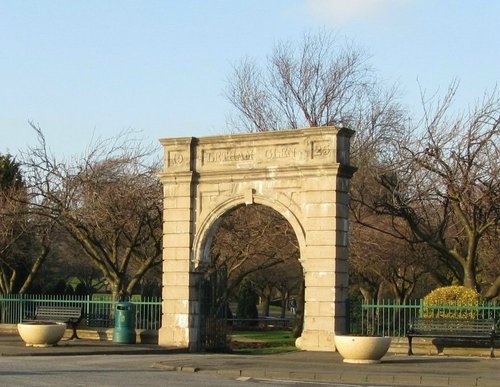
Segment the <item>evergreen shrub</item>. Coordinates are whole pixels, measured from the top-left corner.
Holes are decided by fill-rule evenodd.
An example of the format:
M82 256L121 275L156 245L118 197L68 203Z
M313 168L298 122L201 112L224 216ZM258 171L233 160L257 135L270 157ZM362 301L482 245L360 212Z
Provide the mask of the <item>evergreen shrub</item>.
M477 318L478 314L478 309L480 298L480 294L473 289L468 288L464 286L453 285L435 289L423 298L423 317L430 317L457 318L470 319Z

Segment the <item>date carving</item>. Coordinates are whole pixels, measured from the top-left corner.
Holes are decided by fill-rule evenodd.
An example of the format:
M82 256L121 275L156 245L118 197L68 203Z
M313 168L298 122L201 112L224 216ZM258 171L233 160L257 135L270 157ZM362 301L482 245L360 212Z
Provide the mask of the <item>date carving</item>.
M323 158L327 157L331 154L332 150L330 144L325 142L319 143L315 142L317 143L313 143L312 150L312 158Z
M178 166L182 164L184 160L184 157L182 153L176 152L170 152L169 155L169 164L172 165Z

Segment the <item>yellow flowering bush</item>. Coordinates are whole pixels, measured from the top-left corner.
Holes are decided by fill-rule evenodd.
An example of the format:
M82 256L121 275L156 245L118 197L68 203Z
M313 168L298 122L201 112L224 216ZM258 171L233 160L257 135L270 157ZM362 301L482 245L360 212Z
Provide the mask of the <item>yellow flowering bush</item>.
M468 319L477 317L478 312L477 307L479 304L480 298L480 294L475 290L462 286L453 285L439 288L436 289L424 297L423 304L423 317L437 317L460 318Z

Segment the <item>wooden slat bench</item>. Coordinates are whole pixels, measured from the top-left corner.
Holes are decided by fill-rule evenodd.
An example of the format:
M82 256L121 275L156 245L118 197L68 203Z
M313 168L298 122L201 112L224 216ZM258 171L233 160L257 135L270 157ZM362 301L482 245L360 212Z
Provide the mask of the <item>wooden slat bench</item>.
M426 337L452 339L472 339L489 340L491 347L490 357L494 357L494 353L496 332L496 324L495 319L465 319L443 318L416 318L410 325L407 334L409 346L408 355L413 355L412 346L412 341L413 337Z
M62 322L66 323L73 329L72 335L68 340L74 339L78 339L77 332L77 326L81 321L83 317L83 308L79 306L74 307L72 306L50 306L40 305L36 307L36 308L33 320L41 321L39 320Z

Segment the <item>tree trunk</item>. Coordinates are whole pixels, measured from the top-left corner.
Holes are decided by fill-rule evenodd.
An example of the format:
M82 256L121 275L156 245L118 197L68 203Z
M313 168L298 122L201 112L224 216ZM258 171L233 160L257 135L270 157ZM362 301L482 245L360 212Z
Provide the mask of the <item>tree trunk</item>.
M27 293L30 287L39 271L46 259L51 249L47 246L43 246L41 250L39 255L32 266L29 273L27 277L23 283L19 291L20 294L24 294Z
M304 316L305 294L305 283L304 279L301 281L299 293L297 299L297 309L295 318L296 322L293 331L293 336L297 338L301 336L303 330Z
M281 290L281 307L280 318L285 318L287 306L288 304L288 293L285 288L284 286Z
M126 297L130 296L124 287L124 284L121 278L119 278L114 280L112 283L110 280L111 286L112 299L115 301L121 301L125 299Z
M370 289L360 286L359 285L359 290L362 296L365 303L368 303L374 300L375 298L375 292L374 292Z
M262 307L263 311L263 315L267 317L269 316L270 308L270 294L267 294L263 296L263 305Z
M491 286L488 289L485 295L483 296L488 300L497 298L500 294L500 276L498 276Z
M464 274L463 285L466 287L476 290L478 290L478 287L476 277L475 265L470 258L467 260L465 265L463 265Z

